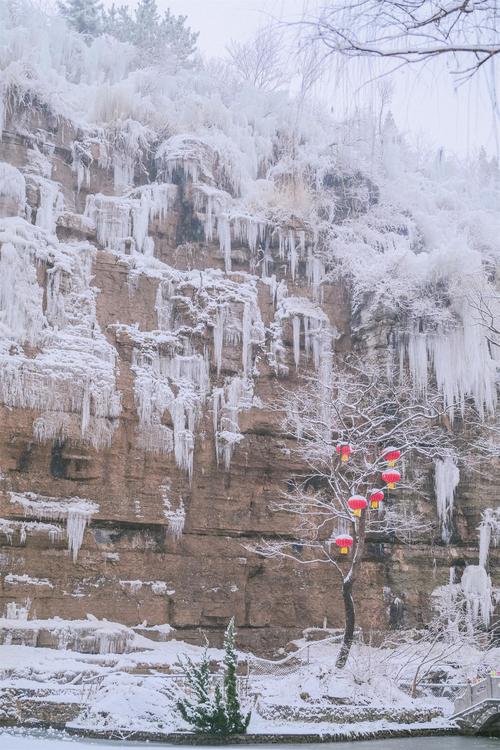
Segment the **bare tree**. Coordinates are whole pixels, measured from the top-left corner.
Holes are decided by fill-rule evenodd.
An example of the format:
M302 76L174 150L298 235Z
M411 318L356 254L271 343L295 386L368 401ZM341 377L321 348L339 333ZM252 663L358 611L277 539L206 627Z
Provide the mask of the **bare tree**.
M310 38L325 45L329 53L339 53L348 57L369 57L377 59L391 59L400 64L416 63L444 57L453 59L456 74L463 79L471 76L500 53L500 30L499 17L500 9L498 0L461 0L445 2L433 0L334 0L322 7L316 18L311 18L303 22Z
M336 666L341 669L346 663L355 634L355 613L353 589L361 567L367 534L386 540L415 541L431 531L432 525L415 512L408 496L414 501L421 490L422 471L419 480L413 475L411 464L417 457L429 462L451 450L451 435L442 423L444 413L440 394L428 392L425 404L416 401L407 382L387 380L376 365L345 357L343 363L330 361L302 388L285 393L281 407L285 411L284 428L297 442L297 451L307 467L305 475L297 478L293 490L275 503L274 509L292 514L297 519L295 539L263 540L256 550L262 556L288 558L304 565L323 563L332 567L341 582L345 614L345 631ZM371 510L363 509L358 516L352 509L352 496L370 496L372 488L380 489L381 473L386 467L385 450L396 445L405 464L406 477L397 491L387 490L383 509ZM343 537L352 540L352 554L348 557L335 550ZM337 447L345 443L353 447L348 463L339 460Z
M283 39L279 32L273 26L267 26L260 29L249 42L239 42L233 39L226 48L232 64L239 77L259 89L272 91L278 88L286 82L288 78L284 57Z
M433 591L433 610L429 621L425 627L418 630L414 629L398 634L393 633L384 640L383 645L385 655L383 659L389 667L393 664L392 677L395 681L408 680L411 696L415 698L422 683L436 672L455 665L459 654L461 659L470 655L471 646L487 654L494 647L497 628L493 627L489 632L479 626L471 618L463 590L459 583L450 583ZM475 656L472 662L475 667Z

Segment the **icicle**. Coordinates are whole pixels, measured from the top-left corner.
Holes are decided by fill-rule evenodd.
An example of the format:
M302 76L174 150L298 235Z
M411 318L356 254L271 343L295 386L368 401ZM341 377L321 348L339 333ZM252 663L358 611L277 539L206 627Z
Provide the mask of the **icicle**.
M479 528L479 564L484 567L486 567L488 559L491 537L491 526L487 521L483 520L482 521Z
M8 199L14 203L16 207L14 213L11 206L7 206L6 216L14 214L23 215L26 205L26 183L23 174L16 168L5 162L0 162L0 198L4 198Z
M226 470L229 469L234 447L243 440L238 423L238 415L240 411L250 409L253 403L253 384L250 380L236 376L229 381L222 393L220 388L214 396L214 426L216 430L216 442L217 462L222 461Z
M229 219L223 215L219 215L217 218L217 229L219 240L220 248L223 255L225 266L225 272L231 272L231 235Z
M132 234L135 241L137 250L145 255L145 245L147 237L149 227L150 209L150 202L146 196L142 196L140 200L136 202L131 208Z
M157 418L152 418L151 424L141 424L138 434L137 440L137 444L139 448L145 451L153 453L164 454L173 452L174 448L174 438L173 431L167 426L161 424Z
M77 180L77 193L79 193L83 184L87 189L90 185L90 165L92 162L92 155L90 150L85 149L84 145L78 141L74 141L71 148L72 154L72 171L76 174Z
M490 546L492 541L497 544L500 537L500 507L494 509L488 508L482 513L482 517L479 529L479 564L485 568L488 560Z
M134 158L130 154L126 154L115 152L113 156L113 180L114 188L118 191L122 191L133 185L134 181L135 162Z
M303 320L304 328L304 351L306 359L308 360L310 356L311 348L310 320L308 316L304 316Z
M76 497L68 498L59 498L47 497L28 492L22 493L9 492L10 503L21 505L26 516L34 517L38 519L43 519L66 521L66 534L68 541L68 549L72 555L73 563L77 560L78 553L82 543L85 530L93 515L99 511L99 506L92 502Z
M0 340L0 401L8 406L64 414L81 414L82 437L98 447L100 437L108 444L110 432L117 426L100 420L117 418L121 412L121 397L116 388L115 369L116 351L105 339L96 320L96 293L92 286L93 249L86 243L59 244L32 225L16 220L15 231L9 232L10 242L0 243L0 321L8 333L8 339ZM42 437L45 428L53 431L66 426L64 418L54 416L51 424L39 422L38 438ZM37 279L37 263L50 261L46 276L46 296ZM29 355L22 349L25 342L37 346L36 353Z
M251 367L252 359L252 341L251 336L252 318L250 305L246 300L244 304L242 323L242 361L244 374L246 375Z
M85 530L91 518L92 511L68 508L66 524L66 530L68 541L68 548L71 553L73 562L76 562L83 540Z
M180 500L176 508L173 507L172 502L169 497L170 485L166 484L160 488L162 496L164 508L164 515L168 523L168 531L173 536L176 541L181 537L185 526L186 514L182 497Z
M312 247L310 245L308 248L306 268L307 277L308 281L312 288L313 299L320 302L322 301L321 287L325 274L325 267L321 260L314 255Z
M226 318L226 306L217 306L215 324L213 329L214 349L214 354L217 370L217 375L220 374L222 363L222 356L224 340L224 326Z
M26 249L19 249L9 242L5 242L0 249L0 320L12 336L22 343L27 342L31 344L37 343L47 322L43 313L43 290L38 284L35 265Z
M461 585L466 601L468 616L471 630L473 630L480 620L484 627L488 628L493 610L491 580L486 571L481 565L468 565L465 569L462 578Z
M407 347L410 371L414 387L417 393L423 396L426 394L428 382L428 344L426 334L416 333L409 336Z
M82 406L82 412L81 433L83 437L85 435L89 425L90 419L90 394L89 383L87 382L84 387L83 393Z
M96 194L88 196L85 211L85 215L92 219L96 224L97 238L98 243L107 249L124 252L124 241L131 236L131 203L125 199Z
M53 181L38 177L36 178L39 191L39 206L36 212L36 225L49 232L54 234L56 229L56 223L57 219L64 209L64 204L63 197L58 184ZM35 179L34 175L31 179Z
M184 354L174 354L170 356L160 356L158 352L134 350L133 357L133 369L136 374L134 389L140 424L139 429L141 444L157 451L173 449L177 465L186 472L191 480L193 470L194 432L202 405L206 397L209 384L209 363L206 355L194 354L187 339L184 344ZM170 413L173 424L173 447L166 437L165 428L162 429L161 420L165 411ZM162 442L156 445L152 442L155 436ZM171 385L175 385L177 392L175 397Z
M157 317L157 324L160 331L170 331L172 326L173 307L172 298L175 292L175 285L171 279L162 279L158 285L155 302L155 310Z
M466 398L471 397L482 418L487 414L493 414L497 403L496 375L497 363L492 357L485 332L475 321L474 311L465 303L457 314L459 318L456 328L450 331L441 331L424 333L412 332L406 338L404 344L408 358L410 373L415 390L421 394L425 394L428 382L430 365L433 368L438 388L442 394L444 404L452 421L456 410L464 413Z
M296 368L298 368L300 361L300 329L301 327L300 322L300 318L297 316L293 316L292 320L293 336L293 348L294 360Z
M6 604L4 617L7 619L27 622L29 615L29 611L31 607L31 601L28 597L23 605L16 602L10 602Z
M33 437L39 442L53 441L55 439L72 439L76 440L81 439L89 443L97 450L103 447L110 447L114 433L117 427L117 423L106 418L90 415L83 434L82 433L82 419L78 419L78 415L61 412L46 412L33 421Z
M219 413L222 406L224 402L224 388L215 388L213 394L213 423L214 435L217 433L219 425Z
M297 256L296 245L295 234L293 230L289 230L288 235L288 239L289 253L291 276L292 274L292 280L295 280L296 267L297 263Z
M451 538L452 528L454 497L456 488L459 482L460 476L459 470L452 457L447 456L442 460L436 458L435 465L435 490L438 516L441 526L441 533L443 541L448 544Z

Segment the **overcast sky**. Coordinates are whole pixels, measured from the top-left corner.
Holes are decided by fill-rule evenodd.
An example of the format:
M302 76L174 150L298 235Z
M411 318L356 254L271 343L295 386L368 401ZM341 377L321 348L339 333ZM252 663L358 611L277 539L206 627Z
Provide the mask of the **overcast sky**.
M431 145L466 154L484 145L490 153L497 153L496 128L484 78L456 89L447 70L440 64L439 70L434 64L426 69L406 68L394 76L394 92L391 105L398 127L415 139L423 137ZM232 39L246 40L262 25L271 20L298 20L301 16L305 5L314 8L315 0L157 0L160 8L170 7L173 13L187 15L190 27L200 32L199 47L203 54L209 56L225 56L225 45ZM373 96L373 86L360 88L352 82L357 77L350 75L350 82L339 87L333 77L324 88L324 95L341 117L347 106L369 102ZM126 0L127 4L134 8L135 0ZM112 0L106 0L108 6ZM357 64L349 62L351 67Z

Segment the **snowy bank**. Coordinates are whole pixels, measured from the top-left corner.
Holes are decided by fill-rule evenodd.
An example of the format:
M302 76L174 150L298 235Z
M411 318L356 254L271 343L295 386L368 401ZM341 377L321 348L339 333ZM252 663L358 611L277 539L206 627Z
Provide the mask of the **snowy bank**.
M176 703L187 687L179 661L187 655L195 661L201 658L202 649L176 640L152 641L128 628L111 623L65 621L66 640L60 639L53 648L0 645L0 723L4 725L54 727L87 736L196 744L201 740L189 731L176 710ZM288 737L303 742L450 732L455 728L448 718L454 709L450 698L470 676L490 667L500 658L499 649L486 654L470 647L440 665L442 683L438 691L428 683L421 685L416 698L410 698L408 687L421 646L416 642L411 654L396 648L377 648L358 643L354 646L346 670L339 671L334 667L339 645L328 638L299 649L286 660L270 661L239 653L240 672L239 685L242 703L253 712L248 735L242 742L279 742ZM128 644L128 652L84 653L70 649L72 631L79 632L93 624L96 631L114 639L116 631ZM215 679L221 665L222 651L208 649ZM288 673L282 674L286 662Z

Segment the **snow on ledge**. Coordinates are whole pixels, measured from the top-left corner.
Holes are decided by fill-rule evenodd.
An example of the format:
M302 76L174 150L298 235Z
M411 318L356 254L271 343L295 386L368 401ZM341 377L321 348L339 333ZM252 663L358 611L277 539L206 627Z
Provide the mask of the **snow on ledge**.
M9 492L10 503L21 505L24 511L25 516L33 517L39 520L43 519L61 521L66 522L66 534L68 541L68 549L72 555L73 562L76 562L79 550L82 544L85 530L91 519L99 510L99 505L88 500L77 497L65 498L48 497L29 492L23 493Z

